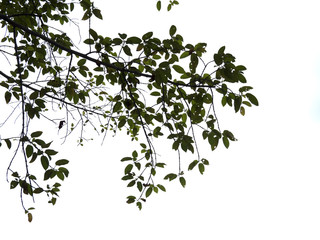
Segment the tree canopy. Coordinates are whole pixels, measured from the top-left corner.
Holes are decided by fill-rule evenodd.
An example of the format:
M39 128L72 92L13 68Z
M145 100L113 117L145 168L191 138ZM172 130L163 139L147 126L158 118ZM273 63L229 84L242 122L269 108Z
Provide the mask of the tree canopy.
M54 126L60 131L64 131L65 138L72 134L78 134L79 144L84 145L87 138L83 128L90 128L104 136L109 131L115 135L122 129L132 141L132 152L130 156L122 156L119 160L125 163L123 179L134 194L127 196L127 203L135 203L140 210L150 194L167 190L157 177L157 172L166 170L166 163L158 155L155 139L167 139L173 151L177 151L177 166L175 172L166 171L164 179L169 181L178 180L184 188L186 184L184 170L181 166L181 152L191 152L187 171L197 168L202 175L210 161L200 153L199 142L207 142L209 148L214 152L220 141L228 149L230 142L236 140L232 132L221 128L215 109L216 102L231 107L237 113L245 116L245 108L258 104L257 98L251 93L252 87L248 85L243 72L247 69L242 65L236 65L234 56L226 51L225 47L220 47L209 62L202 60L208 44L202 42L195 44L186 43L173 24L168 31L168 39L158 39L151 31L139 36L129 36L123 32L114 37L107 36L95 29L90 23L93 18L103 21L103 14L94 4L93 0L2 0L0 4L1 34L0 52L3 64L0 68L0 85L4 93L2 108L6 105L11 111L1 122L0 128L5 129L8 121L17 121L17 128L11 130L9 136L1 134L0 143L1 148L6 147L12 151L12 157L8 161L6 177L11 189L20 189L21 202L30 222L32 220L31 207L26 207L23 200L26 195L34 199L37 194L48 194L50 204L55 204L62 182L69 174L68 166L69 160L56 158L58 151L51 146L51 139L44 139L46 129L41 129L36 124L38 119L49 128ZM88 37L79 44L75 44L70 33L64 30L67 23L73 27L75 32L81 29L88 33ZM89 23L84 25L74 22L72 13L76 11L82 11L82 20ZM179 2L171 0L166 7L168 11ZM157 10L161 10L161 1L155 2ZM43 172L38 171L40 165Z

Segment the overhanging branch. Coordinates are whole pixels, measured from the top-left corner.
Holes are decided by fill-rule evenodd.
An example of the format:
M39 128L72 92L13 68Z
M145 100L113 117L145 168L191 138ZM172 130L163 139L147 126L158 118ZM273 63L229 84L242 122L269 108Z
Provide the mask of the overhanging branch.
M121 68L109 63L103 62L97 59L95 59L82 53L69 48L62 45L45 36L26 27L12 20L7 16L0 13L0 19L1 19L7 22L11 25L20 29L34 36L38 37L43 40L69 53L83 58L94 63L95 63L100 66L101 65L114 69L121 72L125 72L132 73L136 75L151 78L153 78L153 75L149 74L141 73L141 72L128 69L124 68ZM205 85L203 84L199 85L184 83L179 83L169 80L168 79L168 83L178 86L189 87L194 87L199 88L197 87L210 88L216 88L216 86Z

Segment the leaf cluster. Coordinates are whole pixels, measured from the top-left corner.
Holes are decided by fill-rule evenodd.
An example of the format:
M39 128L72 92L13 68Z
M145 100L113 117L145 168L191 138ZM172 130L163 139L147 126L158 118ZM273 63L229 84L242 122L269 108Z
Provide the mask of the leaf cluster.
M167 163L159 161L154 139L162 139L170 142L171 147L177 154L177 172L165 174L164 180L172 181L178 178L181 186L186 187L186 180L180 160L183 152L194 154L187 170L193 170L196 166L202 175L210 161L203 157L199 149L199 141L205 141L213 152L221 142L228 149L231 141L237 141L232 132L221 129L215 109L215 98L220 97L221 105L233 107L234 111L244 115L246 108L259 104L257 98L251 93L252 87L246 85L247 81L244 76L245 66L235 64L235 57L225 51L225 47L221 47L206 64L202 58L206 51L207 43L185 43L182 35L178 34L176 25L171 26L166 39L157 38L151 31L139 36L129 36L122 32L115 37L103 36L90 25L92 18L103 20L101 11L89 0L81 0L77 6L74 2L58 1L35 0L30 4L12 1L12 8L0 7L1 12L0 16L2 27L7 29L7 33L1 40L1 44L11 46L11 52L2 51L10 60L17 63L9 70L1 69L0 74L4 79L0 84L5 89L4 98L5 103L20 109L21 129L16 136L1 139L0 143L5 142L8 148L12 147L12 139L17 139L17 148L22 150L26 164L26 172L23 176L9 167L13 179L10 184L11 188L20 187L24 193L31 196L44 192L51 196L49 202L55 204L60 182L46 188L38 186L37 178L29 172L29 164L39 163L44 172L43 182L56 178L62 181L70 174L65 165L70 161L63 159L52 161L58 152L50 148L51 142L47 143L41 137L43 132L38 129L28 135L29 125L37 119L49 120L49 124L58 125L58 131L65 128L65 138L76 132L79 134L79 144L83 145L86 139L84 128L90 126L100 135L111 131L114 135L121 131L125 131L129 138L140 146L133 150L130 156L123 157L121 161L126 163L122 180L127 182L127 187L131 188L136 187L137 196L131 195L127 197L127 203L135 203L140 210L144 201L154 193L167 190L158 180L158 172L165 169ZM81 7L83 12L82 21L89 20L88 37L82 41L82 52L76 51L71 37L62 28L58 31L50 27L50 23L57 22L61 25L72 22L70 14L77 7ZM167 10L179 3L170 0ZM52 118L51 112L62 114L60 118ZM230 85L241 86L237 92L232 90ZM161 10L161 1L157 1L156 8ZM201 133L202 139L198 139L196 132Z

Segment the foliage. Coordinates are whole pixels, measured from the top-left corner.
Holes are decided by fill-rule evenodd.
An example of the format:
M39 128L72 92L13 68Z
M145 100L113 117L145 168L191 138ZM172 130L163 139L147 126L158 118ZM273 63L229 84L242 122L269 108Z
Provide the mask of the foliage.
M30 222L33 218L30 212L33 208L24 208L23 196L28 195L34 198L36 194L45 193L49 196L49 203L55 204L62 181L69 175L68 160L55 158L58 152L51 148L51 142L43 138L44 131L31 124L39 119L44 123L54 124L65 131L65 138L80 128L79 144L83 145L86 139L82 130L89 125L99 133L125 131L132 141L138 143L139 148L133 149L132 154L121 159L125 163L123 180L128 182L127 187L136 187L138 194L127 197L127 203L135 203L141 209L142 203L154 192L167 190L156 178L159 169L165 168L166 163L159 161L154 142L155 138L165 138L171 141L172 149L177 152L178 165L176 173L167 172L164 179L170 181L177 179L184 188L186 183L181 163L181 151L195 154L189 165L188 170L197 168L202 175L210 161L202 157L198 147L196 133L200 132L212 151L216 149L221 139L226 148L236 139L230 131L221 129L216 115L214 101L216 96L221 96L221 105L233 107L234 111L245 116L245 107L259 104L256 97L248 92L253 88L245 85L247 81L243 74L246 68L235 64L235 57L225 51L225 47L221 47L210 62L205 63L202 57L206 51L207 43L186 44L174 25L170 27L168 39L159 39L149 32L140 37L123 34L113 38L101 35L90 24L88 29L89 37L83 41L87 51L79 52L70 35L62 30L66 23L73 23L71 16L72 12L81 7L83 14L82 21L90 21L94 18L102 20L104 16L91 0L70 1L60 0L13 0L5 0L0 3L2 32L4 36L1 40L0 50L3 57L12 65L12 69L2 68L0 72L2 79L0 85L5 91L3 98L7 105L13 107L13 111L1 125L2 129L15 111L22 122L19 131L15 136L2 136L0 144L14 151L7 170L7 179L10 183L10 188L20 187L22 204ZM12 164L17 158L17 153L22 153L24 171L14 170ZM32 172L31 167L37 164L43 168L43 177ZM179 2L170 0L167 10ZM230 84L240 87L238 91L231 90ZM161 0L156 3L157 10L161 10ZM75 28L79 27L74 23Z

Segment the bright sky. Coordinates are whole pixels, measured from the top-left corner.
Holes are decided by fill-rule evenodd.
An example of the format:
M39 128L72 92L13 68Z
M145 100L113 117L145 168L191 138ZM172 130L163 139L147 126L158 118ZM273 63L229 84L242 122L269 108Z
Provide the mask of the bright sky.
M123 147L123 137L107 138L104 145L100 147L100 139L85 146L75 148L76 142L71 141L61 146L60 155L72 160L70 164L70 177L64 182L60 197L54 207L46 203L46 199L41 197L36 201L33 223L28 222L21 207L18 192L9 190L9 186L5 181L5 174L8 158L1 157L0 167L0 227L0 238L6 236L16 239L53 240L57 238L70 239L122 239L159 240L165 239L268 240L299 239L320 240L320 164L318 150L318 137L320 133L320 41L319 26L320 20L318 0L271 0L267 1L237 0L211 1L207 0L183 1L169 13L155 10L156 0L143 0L135 1L125 0L113 1L101 0L96 3L102 10L105 20L103 24L97 21L95 28L110 36L115 36L118 32L140 36L147 31L154 31L155 36L168 37L168 30L173 23L187 43L207 42L209 57L222 46L237 57L237 63L245 65L248 69L246 75L249 85L254 87L254 94L259 98L260 106L248 110L245 117L234 115L232 108L219 110L218 115L222 128L231 130L239 140L225 150L222 145L216 152L205 152L211 164L202 177L196 170L186 174L187 186L183 190L178 182L166 184L167 192L149 198L142 211L125 203L125 197L131 193L121 179L124 165L118 162L125 152L133 151ZM174 156L167 153L171 147L169 143L162 146L163 157L175 162Z

